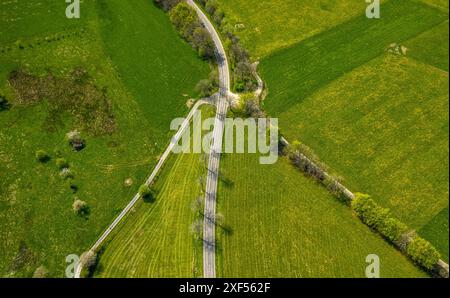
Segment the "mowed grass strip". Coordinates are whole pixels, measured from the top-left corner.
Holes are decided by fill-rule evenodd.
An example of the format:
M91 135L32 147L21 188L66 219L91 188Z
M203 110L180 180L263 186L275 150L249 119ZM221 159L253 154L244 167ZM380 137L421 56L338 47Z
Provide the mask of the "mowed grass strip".
M345 179L345 183L351 190L369 193L381 205L392 209L394 215L413 228L419 229L448 205L448 157L449 153L448 140L449 102L448 73L413 59L386 54L342 77L284 113L280 115L280 124L289 140L298 139L314 149L317 155L339 175ZM448 234L442 236L448 242Z
M167 139L172 136L168 133L171 120L188 112L186 105L187 100L197 95L193 90L197 83L203 78L208 77L210 68L206 62L202 63L190 45L183 41L173 27L167 15L151 1L143 0L136 1L106 0L98 0L97 10L101 20L102 32L105 48L118 70L124 83L139 105L149 124L147 129L154 134L157 139L164 139L163 143L158 143L159 149L163 151Z
M294 168L283 158L273 165L260 165L257 155L247 154L224 155L222 163L221 178L228 182L219 184L219 212L224 214L226 225L230 227L231 232L225 232L218 227L218 277L295 277L299 278L318 277L365 277L366 257L370 254L377 254L381 259L381 277L425 277L424 273L393 247L363 224L350 210L347 206L339 202L323 188Z
M440 212L431 220L423 227L419 230L419 234L427 239L439 250L441 254L443 259L448 263L449 259L449 241L448 237L449 231L449 207L446 207ZM447 237L443 237L443 235L447 235Z
M191 207L192 203L201 193L199 178L202 171L200 160L201 155L187 154L179 156L171 157L176 160L165 167L155 187L158 193L155 203L148 203L140 202L132 213L126 218L124 223L113 238L107 245L105 251L101 256L99 270L96 274L101 277L196 277L201 275L201 269L196 258L201 258L201 248L195 240L190 230L196 216Z
M379 19L369 19L363 15L323 33L319 34L292 47L278 52L262 61L260 70L269 90L269 95L265 102L265 108L273 116L279 116L281 112L287 110L327 84L344 74L382 54L389 45L394 42L401 43L431 28L447 19L448 15L425 4L411 1L397 0L392 0L382 5L383 17Z
M449 23L447 19L444 22L414 38L406 42L405 45L408 49L407 55L413 58L429 64L448 72L449 68Z
M281 1L267 0L218 0L219 6L225 13L231 24L235 25L239 28L237 33L241 40L245 48L249 50L254 59L260 59L274 52L329 29L345 21L364 13L366 6L365 1L353 0L323 0L319 1L301 0L285 0Z

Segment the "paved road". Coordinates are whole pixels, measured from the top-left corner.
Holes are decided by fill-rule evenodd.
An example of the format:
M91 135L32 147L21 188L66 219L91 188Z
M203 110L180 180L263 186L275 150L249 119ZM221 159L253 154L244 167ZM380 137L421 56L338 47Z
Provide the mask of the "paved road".
M200 106L209 102L202 100L198 100L192 108L188 115L185 119L163 154L160 159L158 163L155 167L149 178L147 179L146 184L150 186L153 182L158 173L161 169L164 163L172 151L173 147L178 143L184 132L184 131L188 126L194 114ZM101 245L119 223L139 200L141 195L136 194L133 198L117 217L105 231L97 241L91 248L92 251L97 251ZM79 278L82 270L81 263L75 268L75 278Z
M216 278L215 261L215 253L216 249L215 240L215 228L216 206L217 189L218 181L220 158L222 146L224 127L224 122L229 105L228 99L230 94L230 80L228 60L221 40L217 32L211 22L193 0L187 0L187 3L193 7L197 12L201 21L211 36L216 47L216 54L219 70L219 95L216 104L216 115L214 129L211 142L211 149L209 155L208 171L206 185L206 191L204 215L203 244L203 274L205 278Z

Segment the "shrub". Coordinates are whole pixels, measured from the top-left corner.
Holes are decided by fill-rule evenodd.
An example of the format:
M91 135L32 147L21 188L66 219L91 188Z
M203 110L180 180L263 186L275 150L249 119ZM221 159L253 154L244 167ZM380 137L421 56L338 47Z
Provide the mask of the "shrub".
M76 199L73 204L72 206L74 211L79 215L86 215L88 212L89 208L86 202L78 199Z
M66 139L75 151L79 151L83 149L85 146L85 140L82 139L81 135L77 129L66 134Z
M213 15L216 11L218 6L216 1L214 0L208 0L205 5L205 10L206 10L208 14Z
M72 179L74 176L70 169L65 167L65 168L62 169L59 175L63 178L66 179Z
M49 160L49 156L46 151L42 150L37 150L35 154L37 160L41 162L47 162Z
M80 258L80 262L83 268L90 269L96 265L97 259L97 255L94 251L90 250L83 253Z
M144 199L153 199L155 198L153 190L148 186L148 185L144 184L140 186L139 191L139 195Z
M65 160L67 159L61 158L57 158L56 160L56 164L59 169L69 168L69 165L67 161Z
M389 209L383 208L376 204L368 195L358 193L355 194L355 198L352 202L352 208L358 215L362 220L365 223L370 227L376 230L381 234L392 242L396 242L401 240L403 234L407 233L408 227L398 220L392 217Z
M47 268L45 266L41 266L37 268L33 274L33 278L45 278L47 276L48 272Z
M415 262L419 265L431 271L440 259L440 255L436 249L427 241L417 236L407 245L407 253L411 258Z
M183 38L190 42L192 41L193 37L193 33L195 29L201 26L198 18L197 14L194 9L187 4L183 2L178 4L171 10L169 14L171 22L172 22Z

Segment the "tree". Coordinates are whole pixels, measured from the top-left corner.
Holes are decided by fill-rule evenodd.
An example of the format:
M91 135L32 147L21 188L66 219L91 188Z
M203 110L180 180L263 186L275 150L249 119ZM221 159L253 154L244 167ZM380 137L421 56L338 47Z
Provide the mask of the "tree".
M79 151L83 149L85 146L85 140L83 140L79 131L77 129L66 134L66 139L75 151Z
M88 212L89 208L86 202L78 199L76 199L73 204L72 206L74 211L79 215L86 215Z
M216 11L218 6L216 1L214 0L208 0L206 3L205 8L208 14L213 15Z
M80 264L81 264L83 268L91 269L96 265L97 261L97 255L94 251L90 250L83 253L80 258Z
M201 26L196 13L195 10L186 3L182 2L177 5L170 11L169 15L171 21L179 32L180 32L181 36L190 42L193 37L193 33L195 29Z
M412 260L421 266L427 269L431 270L436 265L440 258L440 255L436 249L427 241L417 236L408 244L407 251L408 255L412 258Z
M201 27L197 27L194 31L193 33L193 37L192 41L193 45L198 51L200 57L206 59L210 59L214 58L215 48L215 46L208 32L205 28Z
M154 200L155 198L155 194L153 190L146 184L144 184L140 186L139 191L139 195L145 200Z
M198 82L195 88L198 93L199 93L201 97L207 97L211 95L214 88L213 87L209 79L203 79Z
M49 156L46 151L42 150L37 150L35 154L37 160L43 163L47 162L49 160Z
M41 266L37 268L33 274L33 278L45 278L47 276L48 272L47 268L45 266Z
M61 158L57 158L56 160L56 164L59 169L69 168L69 165L67 161L65 160L67 159Z

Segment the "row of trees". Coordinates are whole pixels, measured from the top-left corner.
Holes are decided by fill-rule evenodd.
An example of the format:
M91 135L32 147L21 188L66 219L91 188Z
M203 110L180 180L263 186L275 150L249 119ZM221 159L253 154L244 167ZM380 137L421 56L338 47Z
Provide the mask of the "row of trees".
M356 193L354 198L351 201L351 208L366 225L378 232L385 238L395 245L402 251L408 255L412 260L420 266L428 270L434 270L440 258L439 252L434 248L432 244L420 237L406 225L397 219L393 217L389 209L380 207L370 196L364 194ZM327 172L326 166L322 164L311 150L299 142L293 142L293 144L288 146L287 151L288 156L294 165L308 175L314 178L324 185L340 199L345 198L348 203L349 199L342 193L343 189L337 178L330 176Z
M438 252L429 242L418 236L404 224L392 216L390 210L379 206L368 195L362 194L355 194L355 198L352 202L352 209L356 212L363 222L378 232L384 237L392 242L409 256L416 263L426 269L432 270L438 262L440 258L440 254Z
M200 3L211 17L215 23L220 29L222 34L226 39L225 43L227 48L234 84L235 91L240 92L248 92L256 90L258 84L254 74L254 70L251 64L249 53L243 48L239 42L239 38L234 34L235 30L233 25L229 22L224 13L220 8L216 0L199 0Z
M215 54L215 46L208 32L202 25L199 19L195 10L186 3L182 2L170 9L169 14L171 21L182 37L190 43L197 51L200 57L204 59L213 59Z

